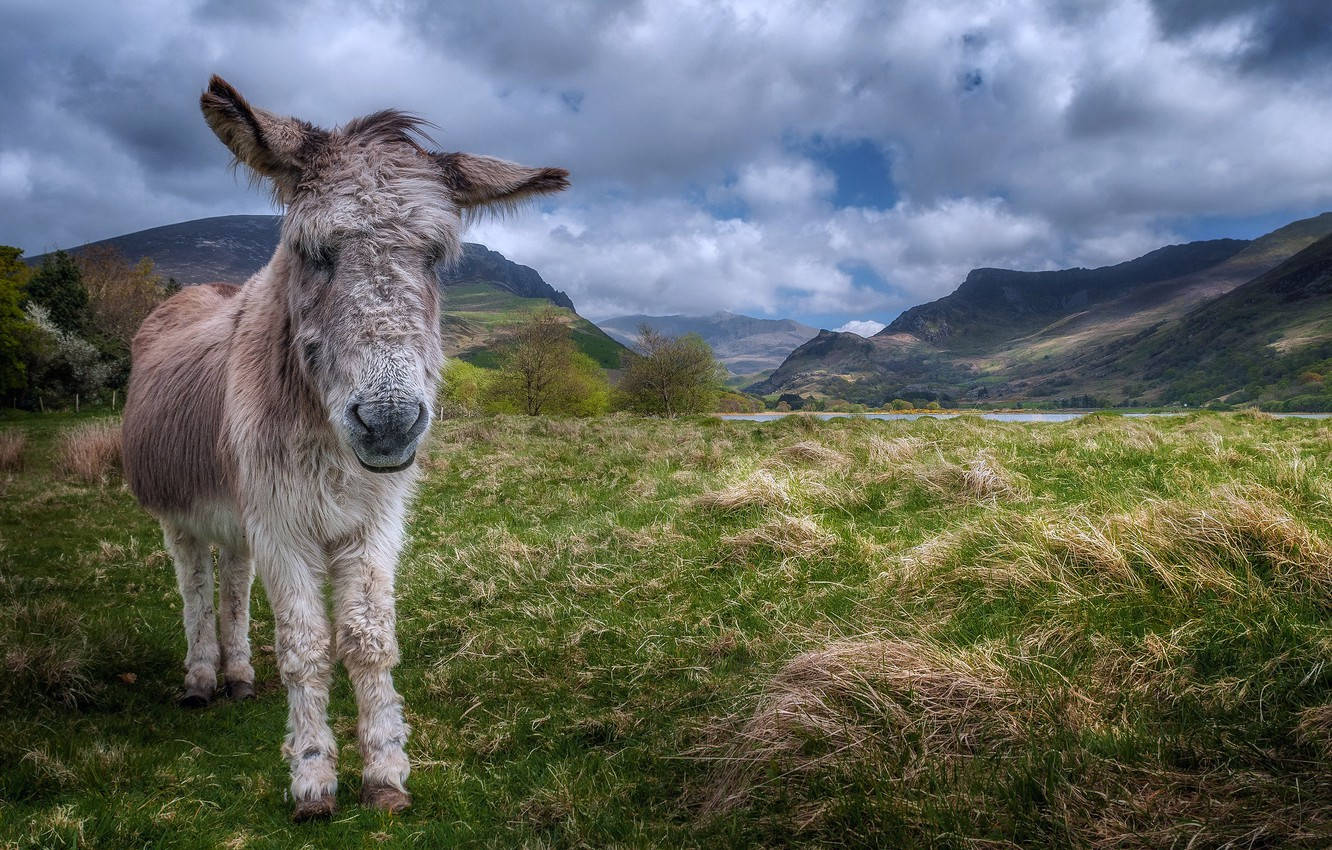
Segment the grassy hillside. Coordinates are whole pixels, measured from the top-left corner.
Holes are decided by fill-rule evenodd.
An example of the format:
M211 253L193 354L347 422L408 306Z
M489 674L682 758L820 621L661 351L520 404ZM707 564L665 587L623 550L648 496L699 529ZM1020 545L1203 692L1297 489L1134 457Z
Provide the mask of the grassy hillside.
M445 290L442 316L446 353L483 366L492 366L497 362L494 347L505 328L546 309L552 309L559 313L569 328L571 336L578 348L607 370L619 368L623 347L593 324L567 308L556 307L544 299L521 297L488 283L471 283L452 286Z
M1331 495L1326 422L1202 414L1151 421L1100 416L1063 424L788 419L780 422L498 419L441 423L433 439L399 577L400 682L410 724L415 808L397 818L360 810L351 690L339 673L331 712L342 749L340 812L331 824L288 823L285 766L277 755L286 712L272 657L273 623L259 591L254 626L259 698L191 714L175 707L183 645L174 580L155 527L115 478L84 484L53 467L56 438L73 420L55 415L8 422L28 435L24 471L0 475L0 847L765 846L1110 847L1324 846L1332 832Z

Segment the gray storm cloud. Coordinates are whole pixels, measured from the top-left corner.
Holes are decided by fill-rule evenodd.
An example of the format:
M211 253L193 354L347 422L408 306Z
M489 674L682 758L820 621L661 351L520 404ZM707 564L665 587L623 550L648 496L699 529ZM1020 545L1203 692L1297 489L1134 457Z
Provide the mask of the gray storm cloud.
M534 213L482 225L470 236L537 268L592 315L729 310L878 320L950 290L975 265L1046 267L1119 261L1172 240L1197 219L1308 211L1332 204L1326 140L1332 133L1332 6L1322 2L1180 2L1176 0L848 3L427 3L394 5L222 3L77 4L8 2L0 10L0 89L8 113L0 126L0 240L33 253L183 219L269 209L265 195L226 173L227 156L197 116L197 94L210 73L222 73L258 104L330 126L386 105L410 109L436 122L441 146L570 168L575 189ZM870 145L891 161L892 201L879 206L838 205L839 182L862 179L816 154L814 141Z

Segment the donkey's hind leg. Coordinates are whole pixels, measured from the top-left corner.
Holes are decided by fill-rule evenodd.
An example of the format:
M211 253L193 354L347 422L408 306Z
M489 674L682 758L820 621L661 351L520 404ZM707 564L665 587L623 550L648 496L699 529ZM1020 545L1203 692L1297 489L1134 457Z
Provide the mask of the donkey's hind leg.
M183 617L187 643L185 663L185 693L179 702L186 708L200 708L209 704L216 688L219 655L214 608L213 560L210 545L177 526L163 522L166 548L173 560L183 604Z
M222 663L227 695L237 701L254 697L254 671L252 666L249 639L250 592L254 576L253 562L248 551L244 547L222 546L219 550L218 563L220 594L219 629L221 637Z

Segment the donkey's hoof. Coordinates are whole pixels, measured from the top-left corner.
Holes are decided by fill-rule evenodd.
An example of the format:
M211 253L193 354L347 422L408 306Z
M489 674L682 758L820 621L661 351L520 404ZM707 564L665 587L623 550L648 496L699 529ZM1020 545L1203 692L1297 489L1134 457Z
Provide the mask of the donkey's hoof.
M331 795L326 795L314 800L297 801L292 813L292 821L298 823L313 820L330 818L335 810L335 798Z
M201 709L207 707L210 703L212 699L212 692L196 688L190 688L186 692L179 700L179 705L184 708L191 709Z
M236 701L242 701L254 698L255 692L253 683L249 682L237 681L239 682L228 682L226 686L226 693L229 698Z
M392 814L400 813L411 806L411 795L402 790L386 785L364 785L361 791L360 799L363 806L374 808Z

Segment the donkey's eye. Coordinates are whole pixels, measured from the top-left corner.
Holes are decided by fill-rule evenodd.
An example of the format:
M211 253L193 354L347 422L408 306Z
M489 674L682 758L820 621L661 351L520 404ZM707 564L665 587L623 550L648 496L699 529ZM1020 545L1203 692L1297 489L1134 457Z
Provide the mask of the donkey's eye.
M309 260L315 268L321 271L330 272L335 268L337 257L337 251L335 247L327 245L322 245L314 248L309 255Z

